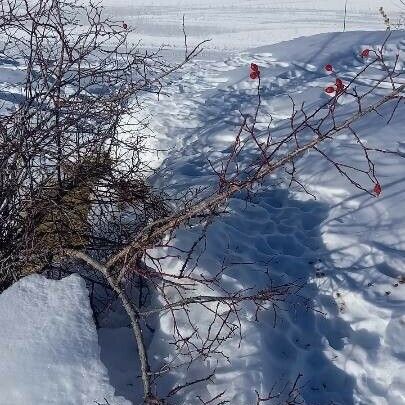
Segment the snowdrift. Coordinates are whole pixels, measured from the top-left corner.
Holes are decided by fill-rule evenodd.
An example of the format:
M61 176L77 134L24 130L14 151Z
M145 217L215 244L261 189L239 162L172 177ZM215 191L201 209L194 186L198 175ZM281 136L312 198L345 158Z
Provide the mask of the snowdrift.
M39 275L31 275L21 280L5 291L0 296L0 404L5 405L74 405L107 404L106 400L115 405L131 405L125 398L114 396L114 389L109 382L108 371L100 360L100 350L85 283L79 276L73 275L58 281L49 280Z

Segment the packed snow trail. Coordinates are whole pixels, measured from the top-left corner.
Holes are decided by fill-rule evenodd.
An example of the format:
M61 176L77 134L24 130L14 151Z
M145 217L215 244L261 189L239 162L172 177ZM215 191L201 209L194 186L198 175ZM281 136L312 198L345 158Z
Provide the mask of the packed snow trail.
M397 156L378 156L377 173L383 186L383 193L378 200L356 189L334 170L328 162L311 153L304 156L299 163L301 179L317 197L316 201L301 194L281 189L264 190L246 204L242 196L233 198L230 203L230 214L216 221L209 229L206 249L198 263L196 274L215 275L223 261L255 264L231 266L223 281L228 290L264 285L268 280L264 272L268 268L274 284L297 280L307 285L303 293L308 307L290 301L290 312L282 312L273 329L273 313L261 314L259 324L254 319L254 310L246 304L242 312L243 343L240 349L237 338L221 347L230 358L230 364L220 361L214 381L201 386L199 393L205 401L226 390L226 397L232 404L255 404L255 388L264 396L274 384L280 386L302 374L301 391L306 404L377 405L405 405L404 355L399 342L405 336L403 286L402 278L405 274L405 215L401 209L405 195L405 161ZM256 103L255 82L247 78L251 61L260 65L263 79L261 121L259 127L266 128L269 113L273 118L272 127L275 132L288 126L291 107L289 96L310 106L322 105L327 99L324 89L332 80L324 71L324 64L331 63L346 83L363 68L365 61L359 56L362 49L382 45L386 33L360 32L354 33L319 35L244 52L223 62L196 61L182 71L159 103L153 102L149 107L156 118L152 125L161 145L171 149L162 165L169 175L155 184L180 191L190 186L205 185L217 181L207 161L218 161L226 157L240 121L240 112L251 112ZM369 144L403 151L404 106L401 104L390 124L375 113L355 125L360 137ZM162 317L150 349L150 353L160 353L156 366L175 356L169 343L173 324L168 314ZM386 48L387 60L392 61L399 55L397 84L404 83L405 41L403 32L392 33ZM325 149L332 156L349 164L358 162L358 151L343 133ZM161 385L162 390L173 388L179 380L189 380L216 367L207 360L188 370L179 370ZM355 83L359 91L365 91L382 72L373 67ZM177 232L176 246L185 249L198 234L198 230ZM199 326L210 322L200 310L191 308L190 314ZM171 258L163 265L172 272L180 271L183 261ZM181 396L184 403L195 404L196 387ZM355 101L346 99L341 107L343 115L353 110ZM180 318L177 323L187 336L187 321ZM393 104L381 110L382 116L389 117ZM311 306L322 312L312 312Z

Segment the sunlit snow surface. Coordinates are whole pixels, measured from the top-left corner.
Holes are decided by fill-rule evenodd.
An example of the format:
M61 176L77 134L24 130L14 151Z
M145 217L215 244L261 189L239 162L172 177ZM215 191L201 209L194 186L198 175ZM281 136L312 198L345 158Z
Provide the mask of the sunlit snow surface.
M268 269L274 282L299 281L308 285L303 293L319 314L298 305L280 315L274 328L272 313L262 314L256 323L252 306L242 306L243 345L236 337L222 347L230 363L220 359L213 382L197 385L179 395L177 402L186 405L197 404L196 394L206 401L226 390L224 398L236 405L255 405L255 389L265 396L273 385L294 381L299 373L303 374L300 385L306 405L405 405L405 294L405 284L398 283L405 270L405 162L398 157L387 155L377 157L377 174L384 190L378 200L355 189L327 163L314 154L307 154L300 162L301 179L317 199L281 189L262 191L248 205L240 198L231 199L229 215L215 222L209 230L206 250L195 273L216 274L223 260L255 264L232 266L223 281L227 288L234 289L264 284L268 279L261 274ZM385 31L318 35L275 45L278 41L325 31L342 31L344 1L226 1L200 0L137 2L108 0L113 14L136 27L145 47L155 47L167 42L176 56L181 55L183 42L181 20L184 12L191 42L212 37L206 53L175 75L159 102L148 96L145 107L152 117L151 131L160 147L171 151L153 163L171 171L160 184L181 192L185 187L215 181L208 162L226 157L240 121L240 112L250 112L255 104L255 83L248 78L250 62L256 62L262 71L263 89L261 129L267 125L266 112L273 116L272 131L288 128L291 106L289 96L314 108L328 100L323 90L333 80L324 73L323 65L332 62L340 78L347 82L365 65L359 54L362 48L382 45L386 35ZM100 328L101 361L87 296L82 281L75 277L56 282L33 276L15 285L0 296L0 405L53 404L91 404L106 397L112 405L141 403L140 384L136 384L135 347L126 322L119 322L119 328ZM355 126L363 141L405 153L405 109L402 103L388 126L385 119L374 113ZM399 1L349 0L347 29L384 29L377 10L380 5L395 14ZM155 368L176 356L170 343L172 324L169 315L159 318L149 349ZM210 373L216 362L199 362L194 369L177 368L176 372L160 381L160 393L166 393L180 383ZM19 89L14 85L20 74L14 65L1 61L0 99L10 103L17 101ZM325 146L329 154L349 164L357 160L354 146L343 133L336 142ZM386 49L388 61L399 55L398 71L404 76L405 34L393 32ZM373 68L355 83L359 91L367 91L382 71ZM210 318L192 308L189 315L199 324L202 335ZM194 234L179 231L176 245L182 248L189 246ZM179 259L164 262L167 272L176 272L183 265ZM345 99L341 114L349 113L355 108L353 100ZM180 317L178 325L187 335L187 324ZM392 105L379 112L386 118L392 110Z
M114 395L114 388L110 385L107 370L101 361L97 333L92 316L87 289L83 280L78 276L71 276L59 281L50 280L38 275L32 275L21 280L0 295L0 404L5 405L55 405L106 404L106 400L115 405L130 405L129 401Z
M143 46L156 48L164 44L176 54L183 49L184 43L181 18L185 17L185 26L190 46L205 39L211 40L206 46L205 57L236 51L242 51L251 47L273 44L290 39L319 33L340 31L344 30L345 0L150 0L146 2L142 0L102 0L107 12L116 18L123 20L135 29L134 40L140 40ZM383 19L377 10L381 5L387 13L393 26L398 22L400 12L404 7L399 0L347 0L346 30L379 30L384 29Z
M268 268L274 283L297 280L308 284L303 293L320 313L309 311L302 305L294 306L287 312L281 312L275 328L272 314L261 314L260 323L254 322L254 308L242 306L243 343L239 349L237 337L222 347L231 363L219 360L216 376L212 383L203 384L198 392L206 401L226 390L226 397L233 404L255 404L255 388L264 395L275 383L281 385L302 373L302 396L307 404L351 404L396 405L405 404L405 353L400 342L405 338L405 285L400 282L401 275L405 275L405 160L399 156L375 155L376 171L384 191L378 199L356 189L315 153L305 154L298 164L301 179L318 199L283 189L262 191L248 205L240 198L231 199L230 214L216 221L209 230L206 249L194 273L215 276L223 261L255 264L231 266L222 281L228 290L265 285L267 278L263 273ZM360 32L340 34L324 34L251 50L219 62L195 62L180 73L168 92L171 97L163 97L159 103L150 102L150 108L156 119L151 123L160 144L175 148L161 164L170 170L170 175L159 184L179 190L192 185L204 185L214 179L208 161L215 162L226 157L242 112L251 112L255 104L255 82L248 78L250 62L260 65L263 80L260 128L266 129L268 113L273 116L272 129L274 135L288 127L291 110L289 95L299 103L305 101L310 110L328 100L323 88L335 80L324 72L325 63L333 64L337 75L347 83L366 63L359 55L364 47L376 48L384 42L387 33ZM404 103L400 104L391 122L387 124L394 102L378 111L383 115L371 114L354 126L361 139L371 146L380 146L404 153ZM359 159L356 143L345 132L334 141L324 145L323 150L343 163L356 164ZM151 346L151 353L158 353L159 365L175 356L169 343L173 324L168 314L162 317L160 327ZM387 62L399 55L397 84L404 83L405 32L394 32L388 42L385 51ZM166 380L167 389L175 387L177 381L210 372L216 362L201 362L196 368L180 370ZM362 93L383 73L374 66L353 84ZM204 336L209 319L200 309L192 308L189 314ZM186 248L199 233L178 231L177 247ZM341 117L356 110L354 99L346 96L338 108ZM182 260L170 259L163 266L174 273L182 267ZM191 389L181 397L188 404L194 404L197 389ZM180 316L177 324L186 336L192 332Z

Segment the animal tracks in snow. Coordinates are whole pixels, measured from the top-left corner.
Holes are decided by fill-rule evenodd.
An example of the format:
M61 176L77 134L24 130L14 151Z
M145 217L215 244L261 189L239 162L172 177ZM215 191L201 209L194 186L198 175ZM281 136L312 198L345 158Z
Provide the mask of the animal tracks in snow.
M274 284L295 281L304 285L301 298L289 303L289 310L282 313L274 329L274 317L272 312L260 314L261 323L254 323L254 314L248 305L243 308L242 330L245 345L240 350L233 340L224 345L225 353L230 356L231 367L219 366L216 382L205 387L212 397L226 389L232 403L244 405L254 401L253 388L240 395L240 386L260 387L266 393L276 381L294 380L299 372L304 374L303 398L309 403L333 402L344 405L370 404L377 405L396 405L402 388L399 370L389 378L381 378L386 362L396 371L402 358L389 347L397 332L398 312L405 304L400 294L402 286L385 271L382 266L396 267L400 273L405 273L403 257L374 242L379 238L391 243L405 244L404 219L395 208L395 195L404 195L403 183L396 172L397 160L384 159L378 167L383 183L383 193L378 201L365 194L358 194L323 161L308 153L297 163L304 181L318 197L317 201L280 189L269 188L259 193L247 204L241 195L230 200L229 213L209 227L206 251L200 258L198 270L207 275L214 274L223 260L232 264L222 279L227 290L265 285L271 279ZM170 97L161 104L152 102L149 107L159 120L151 122L156 134L174 146L161 163L162 168L170 167L170 176L165 177L165 187L180 191L184 188L217 183L208 162L215 164L227 156L243 114L253 113L256 103L257 82L248 78L250 62L257 63L262 73L262 100L258 129L265 132L272 116L271 131L288 131L292 96L298 105L304 101L309 108L315 108L328 100L323 88L336 78L325 73L324 65L331 62L342 81L349 82L366 63L358 55L363 46L378 46L383 40L382 33L361 33L348 37L349 33L315 36L236 55L224 61L194 61L181 73ZM373 117L373 134L366 125L359 125L361 139L372 146L383 136L396 148L403 148L399 133L400 124L393 121L388 128L385 121ZM344 132L333 145L328 145L328 152L337 159L357 163L356 144ZM380 69L373 69L355 84L360 91L367 91L380 76ZM403 43L398 41L399 34L393 34L388 59L392 59ZM177 241L178 247L186 246L194 236L181 231ZM169 319L162 318L163 330L156 337L161 343L167 340L164 330L170 330ZM341 104L344 115L352 108L353 98L345 97ZM182 265L181 259L174 259L166 265L173 270ZM191 310L189 315L204 323L201 315ZM322 46L330 43L331 49L319 51ZM164 352L170 353L170 345L166 344ZM385 332L385 328L391 321L393 325ZM177 326L187 328L181 320ZM184 91L177 91L180 83Z

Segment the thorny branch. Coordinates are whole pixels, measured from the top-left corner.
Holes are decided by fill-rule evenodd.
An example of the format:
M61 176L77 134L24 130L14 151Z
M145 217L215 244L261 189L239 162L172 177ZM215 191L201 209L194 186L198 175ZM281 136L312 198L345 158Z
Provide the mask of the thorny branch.
M106 284L120 300L129 318L138 349L145 404L161 404L191 386L212 381L214 374L177 384L164 398L158 398L155 385L159 377L186 363L226 355L222 348L225 341L241 334L240 308L242 303L251 303L259 311L273 309L275 316L289 296L298 295L303 286L299 282L274 285L268 273L268 285L229 292L221 281L229 266L237 264L248 267L256 263L229 263L224 259L216 274L211 277L196 272L198 261L204 251L208 228L216 217L226 212L229 200L239 192L255 193L270 176L283 170L290 178L289 184L297 184L308 192L300 179L296 163L303 154L312 151L330 163L354 186L372 195L369 185L357 180L353 173L360 173L373 184L378 184L372 153L396 153L385 149L369 147L355 131L354 124L385 106L392 106L389 123L404 98L405 84L398 85L397 61L389 65L384 55L384 45L374 52L362 70L337 94L319 107L297 106L293 99L289 127L279 130L258 130L262 99L260 75L257 88L257 101L253 114L244 114L227 158L208 162L218 181L216 185L189 190L181 197L163 194L149 185L148 176L152 171L144 157L148 147L142 131L148 124L136 115L142 111L142 93L160 95L167 76L180 69L200 52L205 41L189 50L184 21L185 59L174 66L166 64L158 53L141 53L138 44L131 46L127 36L132 32L125 24L104 18L100 7L91 4L87 7L60 0L8 0L1 3L0 26L5 38L1 52L24 70L23 95L16 95L14 106L0 115L0 278L2 289L30 272L41 272L48 266L81 263L86 266L86 277ZM152 370L144 336L146 321L157 314L170 314L173 320L173 340L179 356L156 370ZM336 161L322 149L323 144L334 141L341 133L351 134L366 163L366 168ZM182 250L172 245L180 228L202 229L189 249ZM355 83L369 68L377 65L384 74L372 84L370 90L360 94ZM193 306L212 315L205 336L189 314ZM183 267L176 273L164 268L164 260L172 255L185 257ZM356 107L350 116L339 116L341 97L353 97ZM292 387L283 391L289 401L284 404L299 404L299 375ZM267 397L257 393L257 404L283 398L280 392L271 391ZM223 392L210 399L196 398L203 404L226 404ZM160 297L160 305L156 306L142 296L143 289ZM376 99L373 95L386 82L391 86L384 96ZM128 291L128 286L135 282L140 291L137 301ZM178 322L181 314L192 331L186 336ZM151 253L151 248L162 252L160 256Z

